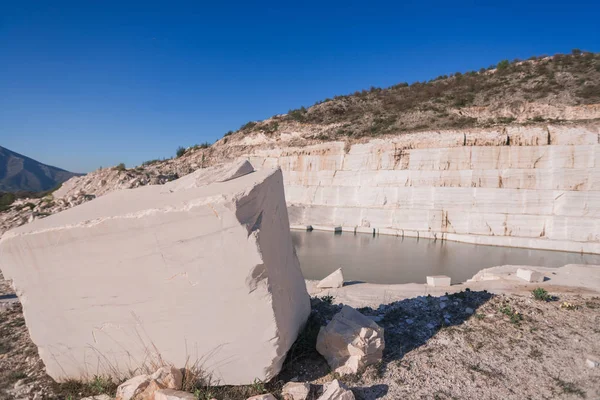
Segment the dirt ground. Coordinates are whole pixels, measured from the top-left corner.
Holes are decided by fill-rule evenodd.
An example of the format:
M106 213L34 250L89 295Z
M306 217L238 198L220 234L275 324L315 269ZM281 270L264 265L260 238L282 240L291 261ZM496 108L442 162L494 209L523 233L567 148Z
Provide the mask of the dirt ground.
M386 330L386 350L383 363L377 367L371 367L356 379L350 378L347 384L364 388L355 391L359 398L418 399L511 399L600 398L600 367L591 368L586 365L587 358L597 359L600 354L600 298L583 298L576 296L562 296L559 300L546 302L534 300L531 296L504 295L492 296L482 292L464 292L448 297L447 302L437 298L411 299L392 304L385 312L382 324ZM441 320L446 312L450 317L450 323ZM566 300L571 306L567 308L561 306ZM448 306L441 311L440 303Z
M196 393L201 399L210 394L219 399L243 399L252 394L269 391L279 396L280 387L289 380L313 382L314 399L318 396L320 385L337 378L346 383L359 399L600 399L600 364L593 368L585 362L600 362L600 297L584 297L571 294L561 295L548 301L535 300L531 294L511 295L493 295L484 291L465 291L445 296L422 296L382 305L378 309L364 308L359 310L385 328L386 348L383 361L355 375L339 377L330 371L324 359L313 349L319 327L325 324L342 307L330 298L312 298L313 311L304 331L292 349L280 375L269 383L233 388L200 386ZM78 399L84 396L103 393L114 395L115 385L100 380L87 384L73 382L57 385L47 376L34 344L30 340L20 305L16 303L0 308L0 399ZM0 298L7 298L13 293L5 281L0 281Z

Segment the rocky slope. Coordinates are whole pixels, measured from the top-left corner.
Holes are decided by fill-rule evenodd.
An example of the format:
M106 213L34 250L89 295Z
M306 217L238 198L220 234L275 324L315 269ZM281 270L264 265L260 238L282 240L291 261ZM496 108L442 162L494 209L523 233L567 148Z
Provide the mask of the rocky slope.
M46 165L30 158L0 146L0 192L18 192L22 191L33 192L39 192L48 190L53 188L74 176L81 175L55 167Z
M369 90L358 91L351 95L339 96L319 102L311 107L292 110L287 114L274 117L265 121L248 123L241 128L241 133L261 132L268 136L273 136L285 130L291 122L299 122L313 131L309 136L320 140L366 137L378 137L382 135L429 130L486 127L514 122L519 123L538 122L546 120L575 120L597 118L600 99L600 54L588 53L582 54L575 50L572 55L558 55L551 57L534 57L526 61L503 61L486 69L438 77L427 82L401 83L385 89L373 87Z
M362 145L371 146L375 163L381 163L381 150L393 157L407 155L394 169L410 169L410 154L420 148L432 148L437 155L442 148L464 146L470 149L481 146L507 146L500 152L518 152L520 146L567 146L588 145L592 154L586 171L558 168L555 173L572 176L583 173L592 178L586 189L595 190L596 153L597 143L577 143L577 134L572 135L573 142L561 143L557 135L552 143L551 129L572 132L585 131L592 141L600 116L600 54L575 52L571 55L560 55L515 62L502 62L497 66L479 71L437 78L425 83L401 84L385 89L374 89L323 101L305 109L291 110L288 114L246 124L238 131L229 133L211 146L194 146L177 158L146 163L134 169L106 168L67 181L54 195L53 199L22 201L0 215L0 233L9 228L117 189L163 183L199 169L241 157L250 158L256 168L281 166L286 178L286 191L291 175L299 179L294 185L316 186L323 185L317 177L335 170L322 155L327 154L343 158L360 150ZM519 136L508 134L523 129L531 131L538 142L521 142ZM522 166L509 161L506 166L498 165L496 179L497 187L503 179L502 168L512 168L522 173ZM440 180L434 186L472 186L473 176L456 184ZM532 153L531 165L527 166L531 173L539 173L533 163L539 157ZM446 174L439 161L427 169ZM384 141L389 150L373 144L373 140ZM390 169L379 165L362 165L368 169ZM513 189L527 188L513 179ZM553 174L554 166L546 163L547 172ZM479 166L469 166L465 169L471 171ZM295 160L291 165L289 155ZM541 175L536 182L543 182Z

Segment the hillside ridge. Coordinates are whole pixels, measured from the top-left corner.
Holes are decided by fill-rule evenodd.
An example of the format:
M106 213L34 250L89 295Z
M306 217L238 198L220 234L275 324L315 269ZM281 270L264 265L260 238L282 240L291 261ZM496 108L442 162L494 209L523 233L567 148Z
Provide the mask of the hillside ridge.
M525 60L506 60L478 71L458 72L449 76L443 75L425 82L401 83L385 88L372 88L320 101L311 106L291 110L286 114L276 115L265 120L248 122L235 132L231 131L224 135L225 142L254 134L260 134L272 137L290 131L307 130L303 137L326 141L364 138L431 130L449 130L471 128L484 128L509 124L525 124L595 119L600 117L600 53L582 52L576 49L571 54L535 57Z
M63 169L45 164L21 154L0 146L0 192L39 192L49 190L64 182L72 177L81 175L81 174L70 172Z

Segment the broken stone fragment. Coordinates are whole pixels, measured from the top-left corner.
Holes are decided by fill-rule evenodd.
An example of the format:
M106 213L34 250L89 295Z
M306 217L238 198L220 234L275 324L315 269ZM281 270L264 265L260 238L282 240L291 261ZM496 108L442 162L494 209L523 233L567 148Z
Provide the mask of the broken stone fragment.
M233 180L254 172L254 168L248 160L242 160L226 164L218 165L207 168L200 169L195 172L174 181L165 187L169 191L175 191L185 189L195 188L209 185L215 183L221 183Z
M254 172L254 168L248 160L243 160L238 162L234 163L229 167L223 170L216 178L216 182L225 182L245 175Z
M159 389L154 394L154 400L197 400L197 397L190 393L182 391L170 389Z
M318 335L316 348L319 353L324 356L332 370L342 375L356 372L361 368L379 362L382 358L385 345L384 338L384 329L367 317L349 306L344 306L325 327L321 327Z
M585 363L588 368L595 368L599 366L600 366L600 362L592 359L588 358Z
M116 400L128 400L132 399L137 391L143 391L150 382L149 376L145 375L140 375L132 378L124 382L118 386L116 394Z
M265 394L253 396L247 399L248 400L277 400L272 394L268 393L269 394Z
M325 384L323 394L317 400L355 400L355 397L352 391L348 390L347 386L341 383L336 379L331 382Z
M150 376L150 379L155 380L159 383L167 388L172 389L180 389L182 386L183 375L180 369L168 366L165 366L158 369L155 373Z
M151 375L140 375L130 379L120 385L117 389L116 400L142 400L153 399L154 392L161 389L181 389L183 376L181 371L177 368L165 366L160 368Z
M426 277L427 283L428 286L437 287L446 287L451 286L451 278L447 276L442 275L438 275L436 276L428 276Z
M83 398L80 400L112 400L112 399L109 395L103 394L99 395L97 395Z
M338 288L342 287L344 283L344 279L342 269L338 267L338 269L323 279L317 284L317 288Z
M542 273L528 269L518 268L516 274L517 277L530 283L536 283L543 282L544 280L544 276Z
M141 391L137 391L132 398L132 400L154 400L156 390L165 389L167 388L164 385L155 380L150 380L148 384Z
M309 383L292 382L288 382L283 386L282 391L282 395L284 400L305 400L309 397L311 387Z
M251 384L256 378L266 382L278 373L289 350L310 312L310 301L291 239L281 170L262 170L223 182L195 185L196 172L186 176L192 180L182 187L177 180L162 186L149 186L117 191L3 234L0 240L0 266L5 277L12 280L22 302L27 325L49 375L57 381L85 378L92 364L96 374L119 377L161 361L178 368L207 357L206 369L223 385ZM121 398L131 399L130 387L122 387ZM160 381L149 377L140 382ZM211 329L206 330L206 321L210 321Z

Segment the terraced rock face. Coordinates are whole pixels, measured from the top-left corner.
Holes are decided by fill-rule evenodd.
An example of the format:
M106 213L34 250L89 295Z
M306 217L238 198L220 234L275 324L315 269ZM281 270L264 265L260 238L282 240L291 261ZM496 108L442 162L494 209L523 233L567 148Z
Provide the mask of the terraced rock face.
M325 227L342 226L344 230L453 240L473 243L594 253L600 253L600 123L596 121L557 124L511 125L497 128L431 132L391 135L372 140L316 142L298 130L272 138L256 134L221 140L208 149L191 149L182 157L142 168L123 171L105 169L67 182L55 195L55 204L73 198L83 200L106 194L118 188L162 182L155 177L182 176L200 168L206 176L213 172L208 166L230 160L249 160L258 169L280 167L283 174L291 225ZM24 222L36 216L22 217L29 209L0 214L12 218L2 225L10 226L12 220Z
M281 167L284 175L291 225L323 227L341 226L346 230L443 239L485 244L595 253L600 253L600 164L599 123L585 125L566 126L510 127L499 129L419 133L386 137L348 146L345 142L334 142L298 147L274 147L270 149L255 149L240 157L248 157L255 166Z

